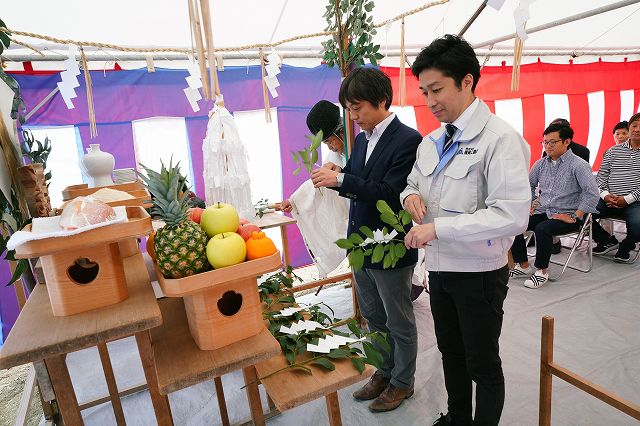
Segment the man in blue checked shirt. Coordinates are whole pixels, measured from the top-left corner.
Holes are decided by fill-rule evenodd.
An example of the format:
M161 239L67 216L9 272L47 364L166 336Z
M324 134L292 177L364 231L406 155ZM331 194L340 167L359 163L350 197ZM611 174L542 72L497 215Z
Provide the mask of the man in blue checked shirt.
M553 236L577 230L582 226L584 214L595 213L599 197L598 186L588 163L573 153L569 147L572 132L569 127L561 124L551 124L544 132L543 147L547 155L536 162L530 171L529 178L532 194L539 190L540 195L532 204L528 230L534 231L536 242L535 268L529 265L524 236L519 234L515 239L511 249L515 267L509 273L509 278L525 278L524 286L530 288L539 288L548 281L548 269L551 253Z

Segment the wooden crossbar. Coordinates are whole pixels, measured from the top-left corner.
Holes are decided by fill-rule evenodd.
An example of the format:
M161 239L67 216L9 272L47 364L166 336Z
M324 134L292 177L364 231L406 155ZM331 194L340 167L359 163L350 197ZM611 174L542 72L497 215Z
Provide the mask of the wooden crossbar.
M637 420L640 420L640 405L628 401L598 385L559 365L553 362L554 317L546 316L541 319L542 321L540 376L539 417L539 426L550 426L551 420L552 377L555 376L578 388L630 416Z

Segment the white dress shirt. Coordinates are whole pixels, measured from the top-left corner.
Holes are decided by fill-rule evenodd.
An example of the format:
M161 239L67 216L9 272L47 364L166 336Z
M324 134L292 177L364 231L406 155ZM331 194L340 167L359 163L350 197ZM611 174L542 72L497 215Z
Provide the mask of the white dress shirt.
M379 123L374 128L371 132L364 130L365 135L368 141L366 154L365 161L365 165L383 133L396 116L395 113L391 113L389 116Z

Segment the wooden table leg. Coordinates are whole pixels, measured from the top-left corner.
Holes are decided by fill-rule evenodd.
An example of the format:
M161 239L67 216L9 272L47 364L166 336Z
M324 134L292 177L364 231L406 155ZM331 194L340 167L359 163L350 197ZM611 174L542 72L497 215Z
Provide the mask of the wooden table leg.
M290 265L290 257L288 249L288 239L287 228L286 230L287 225L283 225L285 226L280 226L282 243L283 247L283 256L284 258L283 267L286 272L288 266Z
M44 360L47 367L51 381L56 397L57 404L66 426L84 425L74 390L65 361L63 356L55 356Z
M362 316L359 306L357 298L356 289L356 282L354 277L352 273L351 279L352 297L353 308L354 314L354 318L360 327L365 327L365 322Z
M258 379L255 367L253 365L242 369L246 388L247 396L249 403L253 422L255 426L265 426L265 420L262 408L258 386Z
M135 334L136 340L149 390L151 397L156 417L157 422L159 426L169 425L173 425L173 422L168 397L160 394L153 352L151 345L150 331L146 330Z
M325 396L329 421L330 426L342 426L342 423L339 402L338 396L336 391Z
M126 423L116 381L106 342L99 342L97 345L110 397L112 406L116 420L117 426L125 426Z
M550 426L551 422L552 377L553 377L548 367L553 361L554 320L552 317L546 316L542 320L541 343L540 376L539 411L539 426Z
M230 425L224 392L222 382L220 377L215 377L214 381L220 414L220 415L223 426L228 426Z

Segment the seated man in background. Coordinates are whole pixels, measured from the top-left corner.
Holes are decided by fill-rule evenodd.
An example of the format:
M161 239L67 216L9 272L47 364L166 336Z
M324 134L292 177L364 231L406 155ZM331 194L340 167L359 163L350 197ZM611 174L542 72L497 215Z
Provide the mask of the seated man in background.
M590 150L585 146L577 143L573 140L574 132L570 125L569 121L563 118L556 118L549 124L559 124L568 127L570 131L570 135L571 143L569 144L569 148L574 154L583 159L588 163L590 158ZM560 239L554 236L551 252L553 254L559 254L562 248ZM543 149L543 157L547 155Z
M614 260L627 263L630 259L630 251L635 249L637 243L640 239L640 179L640 113L636 113L629 120L629 141L613 146L604 155L597 178L601 199L597 205L598 213L594 218L621 217L625 219L627 230L627 236L620 244L616 238L608 233L594 220L593 227L593 237L597 245L593 250L594 254L605 254L617 248Z
M598 188L589 163L575 155L569 148L573 132L569 127L559 124L551 124L544 132L543 144L546 156L538 160L531 169L529 178L532 194L539 188L540 194L537 202L533 204L528 229L534 231L536 244L535 269L529 265L524 236L517 235L511 248L513 259L516 264L509 274L510 278L527 278L523 284L529 288L539 288L548 281L548 268L551 255L552 237L558 235L578 230L583 225L583 218L586 213L595 213L598 200Z
M617 145L621 144L627 141L629 137L629 123L626 121L622 121L615 125L613 130L613 134L615 143Z

